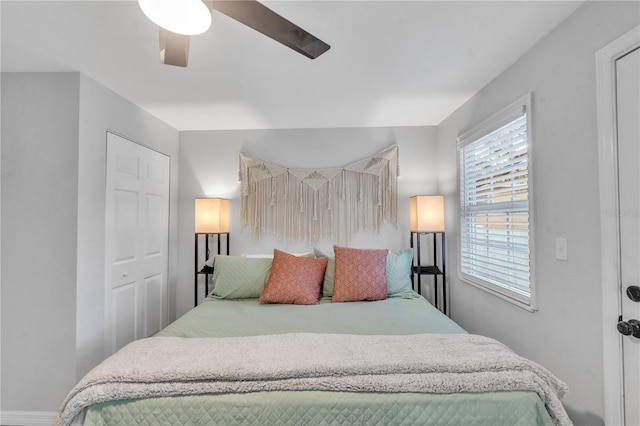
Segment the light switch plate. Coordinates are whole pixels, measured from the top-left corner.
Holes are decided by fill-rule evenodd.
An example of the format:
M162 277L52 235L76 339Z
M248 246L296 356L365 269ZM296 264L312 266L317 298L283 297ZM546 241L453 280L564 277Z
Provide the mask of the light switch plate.
M556 238L555 243L555 258L558 260L567 261L568 259L568 250L567 239L565 238Z

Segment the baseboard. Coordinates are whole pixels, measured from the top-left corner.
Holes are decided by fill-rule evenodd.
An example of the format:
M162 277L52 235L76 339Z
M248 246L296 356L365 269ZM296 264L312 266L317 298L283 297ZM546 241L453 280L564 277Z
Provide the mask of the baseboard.
M55 412L38 412L16 411L2 411L0 414L0 425L5 426L51 426L55 420L56 414Z

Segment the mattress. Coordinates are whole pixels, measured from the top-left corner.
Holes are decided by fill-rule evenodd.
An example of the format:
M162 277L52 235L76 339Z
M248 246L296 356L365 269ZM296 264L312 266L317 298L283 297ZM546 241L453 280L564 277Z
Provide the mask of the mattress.
M536 392L498 392L442 394L311 391L276 391L150 398L103 402L91 406L86 410L85 425L147 425L170 424L193 425L299 424L396 425L550 425L555 424ZM208 299L160 332L159 336L192 337L219 337L273 335L289 333L329 333L371 335L408 335L426 333L466 333L462 329L421 297L393 298L376 302L331 303L329 299L322 299L320 304L311 306L259 304L257 300L224 300Z

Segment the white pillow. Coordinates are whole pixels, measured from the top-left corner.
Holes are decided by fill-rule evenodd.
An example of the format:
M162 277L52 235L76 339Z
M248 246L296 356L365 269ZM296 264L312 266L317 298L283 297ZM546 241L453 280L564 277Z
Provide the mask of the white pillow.
M269 253L271 254L245 254L241 255L244 257L253 258L272 258L274 257L273 253ZM295 253L290 253L286 253L289 254L299 257L309 257L314 258L315 256L313 252Z

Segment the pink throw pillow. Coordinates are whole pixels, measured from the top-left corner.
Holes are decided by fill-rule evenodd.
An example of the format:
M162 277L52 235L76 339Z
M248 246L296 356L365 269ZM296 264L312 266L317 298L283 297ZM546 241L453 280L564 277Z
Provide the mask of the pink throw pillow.
M305 305L318 304L322 283L327 262L326 258L319 259L304 257L298 257L275 249L270 274L259 300L262 303L298 304Z
M386 266L388 250L362 249L347 248L334 246L335 262L335 275L332 302L367 301L383 300L387 298Z

